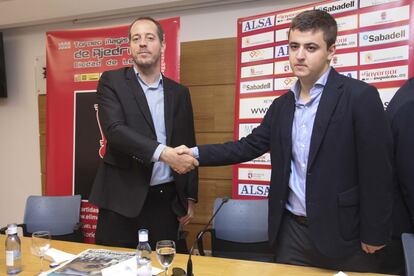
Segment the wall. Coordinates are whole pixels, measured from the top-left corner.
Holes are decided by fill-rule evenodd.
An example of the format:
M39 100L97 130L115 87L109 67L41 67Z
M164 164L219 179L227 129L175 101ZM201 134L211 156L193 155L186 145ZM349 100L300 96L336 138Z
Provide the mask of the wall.
M126 18L108 21L99 21L74 24L70 23L53 24L3 30L6 60L8 91L9 98L0 99L0 218L0 225L15 221L20 223L23 219L25 201L28 195L41 193L38 109L35 87L34 66L36 57L45 55L45 32L51 30L81 28L88 28L114 25L127 24L134 18ZM181 17L181 42L231 37L237 36L237 18L253 15L310 3L309 1L295 0L285 4L277 3L281 1L262 1L251 4L228 5L221 7L207 8L170 13L148 14L156 18Z

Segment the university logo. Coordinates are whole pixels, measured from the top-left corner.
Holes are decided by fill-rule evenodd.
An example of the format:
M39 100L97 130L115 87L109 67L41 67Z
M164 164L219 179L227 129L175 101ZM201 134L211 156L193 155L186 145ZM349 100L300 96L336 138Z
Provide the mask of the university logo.
M271 174L271 169L250 168L249 168L238 168L238 178L240 179L252 181L263 181L270 182Z
M380 10L366 13L360 14L360 27L376 26L380 24L397 22L402 21L409 19L410 15L410 5L398 7L384 10Z
M267 64L263 64L250 66L242 67L241 70L241 78L254 77L255 77L274 74L273 73L273 63L269 63Z

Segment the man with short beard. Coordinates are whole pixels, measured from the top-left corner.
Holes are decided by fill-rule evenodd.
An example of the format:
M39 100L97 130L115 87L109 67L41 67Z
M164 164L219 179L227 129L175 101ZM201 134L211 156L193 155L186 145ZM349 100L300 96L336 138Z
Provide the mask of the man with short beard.
M100 123L107 141L106 152L100 165L93 185L89 201L99 207L99 214L96 232L96 242L105 245L135 248L138 240L137 230L141 228L149 229L149 243L154 250L156 241L165 239L176 240L179 224L186 225L194 215L194 205L197 199L198 181L197 171L188 172L198 165L198 161L189 156L179 155L172 148L182 144L195 145L195 137L192 106L189 92L187 88L162 75L160 69L161 56L165 49L164 36L160 23L149 17L137 18L129 27L130 52L133 58L134 66L105 72L100 78L97 90Z

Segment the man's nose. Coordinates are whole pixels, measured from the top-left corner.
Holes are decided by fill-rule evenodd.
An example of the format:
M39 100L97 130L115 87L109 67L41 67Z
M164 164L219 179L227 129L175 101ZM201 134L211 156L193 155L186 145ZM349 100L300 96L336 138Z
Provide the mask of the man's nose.
M141 39L139 42L140 47L146 47L147 46L147 42L146 39Z
M304 59L305 57L304 49L301 47L296 51L296 58L299 59Z

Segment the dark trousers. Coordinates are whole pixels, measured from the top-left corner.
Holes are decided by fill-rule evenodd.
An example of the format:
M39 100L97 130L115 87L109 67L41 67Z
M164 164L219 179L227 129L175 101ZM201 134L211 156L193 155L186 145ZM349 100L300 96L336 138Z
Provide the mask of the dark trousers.
M141 212L137 217L129 218L110 210L100 208L99 211L97 226L95 237L97 244L122 247L136 248L138 241L138 229L147 229L149 232L149 242L153 251L157 241L167 239L176 241L178 233L178 224L177 216L173 211L171 206L174 198L176 197L176 192L174 183L167 183L154 186L150 188Z
M403 248L401 239L395 238L397 239L393 239L391 243L389 244L384 248L385 252L385 257L384 262L382 262L380 269L381 273L387 274L400 275L405 275L405 264Z
M368 254L363 251L360 246L356 247L353 255L341 258L332 258L319 252L312 241L306 220L297 218L286 210L275 246L275 259L277 263L291 264L296 265L319 267L333 270L342 271L370 272L383 273L391 273L386 264L386 259L389 254L390 248L386 247L379 251L373 254Z

